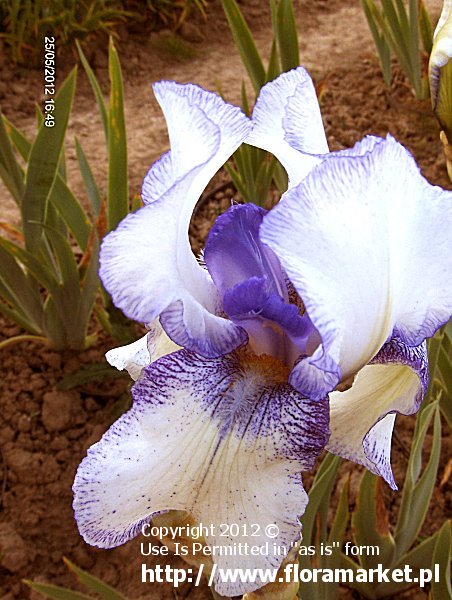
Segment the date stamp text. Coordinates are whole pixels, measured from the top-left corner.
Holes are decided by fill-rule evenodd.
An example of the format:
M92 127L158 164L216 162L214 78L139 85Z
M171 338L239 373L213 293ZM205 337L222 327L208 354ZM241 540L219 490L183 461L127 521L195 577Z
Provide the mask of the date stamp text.
M55 40L55 36L45 36L44 40L44 94L45 98L44 103L44 125L47 127L55 127L55 118L54 114L55 106L55 101L54 97L56 92L55 82L56 78L56 63Z

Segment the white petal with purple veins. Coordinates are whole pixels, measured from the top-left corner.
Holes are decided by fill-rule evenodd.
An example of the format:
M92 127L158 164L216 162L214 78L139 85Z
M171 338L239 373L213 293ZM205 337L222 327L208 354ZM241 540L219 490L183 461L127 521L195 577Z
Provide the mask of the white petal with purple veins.
M147 204L159 199L181 177L200 165L204 165L204 169L199 172L191 184L190 197L180 199L180 212L188 212L190 217L194 206L204 188L215 173L244 140L251 127L251 123L239 108L226 103L215 93L206 91L194 84L180 84L170 81L162 81L154 84L153 90L165 116L168 129L171 150L162 156L150 169L143 183L142 193L143 201Z
M245 143L270 151L279 159L288 173L290 186L297 185L315 165L322 161L321 155L329 152L315 89L309 74L302 66L283 74L262 88L253 111L253 128Z
M207 545L222 546L249 541L244 535L242 525L259 524L260 529L252 545L289 546L299 535L299 518L308 502L302 486L300 471L310 468L328 439L328 401L314 402L302 398L285 380L287 373L281 363L269 358L257 358L242 351L217 359L204 359L183 350L163 358L145 369L133 389L134 404L89 451L79 468L74 484L74 508L80 532L88 543L101 547L112 547L123 543L139 533L142 524L149 522L154 513L169 509L186 510L204 525L214 524L214 535L206 536ZM278 567L283 558L270 551L258 556L240 555L215 556L214 561L223 568L246 567L255 568ZM217 580L216 589L221 595L234 596L260 587L261 583L223 583ZM221 523L237 524L241 531L237 537L219 536ZM276 523L280 534L275 538L268 538L264 527Z
M244 332L223 318L216 316L221 308L217 293L208 272L198 264L191 250L188 237L188 228L193 209L202 191L213 175L245 138L251 123L239 109L225 103L217 95L192 85L179 85L172 82L163 82L155 86L156 95L163 109L167 120L172 149L151 170L143 185L143 196L148 205L125 218L116 229L103 240L100 257L100 275L115 304L130 318L143 322L151 322L166 309L179 316L179 321L168 333L179 346L187 339L191 340L190 348L206 356L215 356L232 350L246 340Z
M373 137L368 141L368 151L351 157L350 152L331 155L312 171L301 184L286 193L283 201L265 216L261 228L261 238L277 255L305 305L310 319L322 338L322 344L311 357L301 360L293 371L290 382L300 391L313 397L322 397L335 386L341 378L346 379L369 362L394 332L410 346L418 345L449 319L452 311L452 193L430 185L421 175L411 155L392 138L377 143ZM327 374L322 384L322 370Z
M408 348L400 340L394 339L383 347L373 363L364 367L357 375L351 388L343 392L331 392L330 397L330 420L331 436L326 448L331 452L363 465L372 472L383 477L393 489L397 489L391 469L391 441L396 412L407 415L417 413L428 385L428 373L426 344L415 348Z

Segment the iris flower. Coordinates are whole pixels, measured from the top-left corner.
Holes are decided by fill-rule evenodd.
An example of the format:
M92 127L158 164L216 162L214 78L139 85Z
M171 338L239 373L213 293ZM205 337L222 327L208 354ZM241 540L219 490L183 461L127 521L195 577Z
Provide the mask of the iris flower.
M159 82L153 87L168 124L171 150L151 167L142 186L143 208L127 216L102 244L100 276L115 303L129 318L151 325L149 334L134 344L110 352L108 359L119 368L128 368L135 379L132 408L117 420L82 462L74 482L74 506L79 529L87 542L106 549L126 542L158 513L171 509L188 511L196 521L217 526L205 541L213 546L249 541L247 537L218 538L220 523L261 525L253 543L288 547L299 537L300 519L307 502L300 472L311 468L323 448L360 464L382 477L395 489L390 460L391 439L396 413L416 413L427 387L426 339L448 320L452 311L451 266L451 193L429 184L420 173L410 153L392 138L367 137L350 149L329 153L313 83L303 67L284 74L262 88L251 119L216 95L193 85ZM233 206L216 220L209 234L202 259L197 261L189 246L188 228L193 209L206 184L243 141L270 151L280 160L289 175L289 189L270 212L251 204ZM219 567L279 567L283 557L271 552L257 556L213 556ZM221 595L234 596L257 589L261 583L223 583L217 579L216 588ZM280 532L275 539L265 533L267 524L276 524Z

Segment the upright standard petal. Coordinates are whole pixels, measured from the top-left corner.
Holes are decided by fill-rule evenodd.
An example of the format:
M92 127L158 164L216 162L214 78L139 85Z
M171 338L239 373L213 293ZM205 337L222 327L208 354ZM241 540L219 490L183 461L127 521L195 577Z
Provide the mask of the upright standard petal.
M152 166L144 180L142 190L143 202L147 204L160 199L177 180L201 164L205 167L192 182L191 198L180 199L180 210L188 212L190 218L194 205L210 179L242 142L251 128L251 123L239 108L226 103L215 93L206 91L194 84L181 84L171 81L161 81L153 85L154 93L164 113L167 125L171 149Z
M133 389L134 404L89 451L79 468L74 484L74 508L80 532L88 543L101 547L112 547L123 543L139 533L142 525L149 522L153 514L166 509L186 510L199 522L212 527L206 541L213 549L213 560L222 568L246 567L255 568L278 567L284 557L273 552L274 545L288 550L299 535L299 517L307 503L307 496L302 487L300 471L312 467L316 457L328 440L328 401L316 402L305 399L286 382L287 370L280 362L268 357L257 357L241 350L221 358L207 360L189 352L182 350L162 358L145 369ZM223 583L217 580L216 589L221 595L234 596L259 588L263 583ZM264 547L262 553L256 556L237 551L238 544L247 542L245 527L255 523L253 545ZM220 523L238 524L239 536L220 536ZM267 525L277 526L279 533L274 539L268 529Z
M191 251L188 236L188 228L191 215L200 194L213 175L245 138L251 123L239 109L225 103L217 95L192 85L181 85L171 82L162 82L154 87L167 119L172 149L150 170L143 187L143 198L148 205L123 220L115 231L107 236L102 245L100 257L100 275L115 304L130 318L143 322L151 322L162 313L161 323L174 342L207 356L216 356L232 350L246 340L244 332L233 324L218 316L220 303L214 286L206 270L199 265Z
M331 435L327 448L330 452L363 465L372 472L383 477L393 489L397 489L391 469L391 439L396 413L407 415L417 412L428 387L428 369L426 344L413 348L407 346L397 338L393 338L382 349L369 366L365 366L357 375L351 388L344 392L334 392L330 394L330 419Z
M302 66L281 75L271 82L267 83L261 90L253 111L253 129L245 142L273 153L283 165L289 175L289 187L298 184L314 166L323 160L321 155L328 153L328 147L314 85L308 73Z
M452 310L452 193L430 185L421 175L411 155L390 136L380 143L370 142L368 152L355 156L336 154L329 157L299 185L286 193L284 201L264 217L260 238L277 254L305 305L308 314L323 340L312 356L300 361L293 370L290 381L300 392L313 397L322 397L342 379L346 379L368 364L394 332L409 346L417 346L450 318Z

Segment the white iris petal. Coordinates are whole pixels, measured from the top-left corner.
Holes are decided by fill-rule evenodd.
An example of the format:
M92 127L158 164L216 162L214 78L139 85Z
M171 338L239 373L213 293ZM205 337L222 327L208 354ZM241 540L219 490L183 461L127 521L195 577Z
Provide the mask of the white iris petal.
M183 350L162 358L145 369L133 389L134 404L89 451L78 470L74 485L74 507L79 529L86 541L101 548L117 546L138 534L143 524L149 522L153 514L167 509L186 510L199 522L213 527L205 542L212 546L228 546L248 542L245 526L256 524L253 545L265 548L258 556L241 552L224 552L213 557L220 568L276 568L281 564L284 554L299 537L299 519L308 501L302 485L300 471L312 468L328 437L328 401L316 402L305 399L286 383L287 373L284 366L273 359L259 359L242 351L218 359L206 359ZM216 589L221 595L233 596L254 590L262 585L261 581L226 583L216 579ZM221 523L236 524L240 533L221 535ZM272 537L266 531L269 524L276 524L277 537ZM281 554L266 550L266 543L271 550L274 543L281 548Z
M189 222L195 205L207 183L245 138L251 126L249 121L238 108L227 104L218 96L193 85L180 85L173 82L161 82L154 87L166 118L171 142L171 151L163 156L150 170L143 185L143 196L146 206L123 220L115 231L109 234L103 241L100 257L100 275L115 304L130 318L144 323L151 322L161 314L163 326L175 343L188 347L204 355L213 356L230 351L245 341L246 337L239 328L219 315L221 307L217 292L207 271L198 264L191 250L188 237Z
M141 373L142 369L159 358L180 349L166 334L157 318L149 327L149 331L142 337L130 344L112 349L106 353L106 360L113 366L119 370L127 370L132 379L137 380Z
M261 230L261 238L277 255L306 306L307 312L322 339L322 344L312 356L302 360L293 371L291 381L300 391L321 397L334 388L341 378L346 379L357 372L371 360L394 332L410 346L416 346L448 320L452 311L452 238L452 194L431 185L422 177L411 155L389 136L363 154L338 153L325 158L302 182L284 195L284 200L265 216ZM322 371L335 374L334 364L338 368L334 377L326 377L322 386Z
M322 160L322 155L328 153L328 147L314 85L305 68L301 67L283 74L262 88L253 111L253 128L245 143L267 150L276 156L287 171L289 178L289 187L296 185Z

